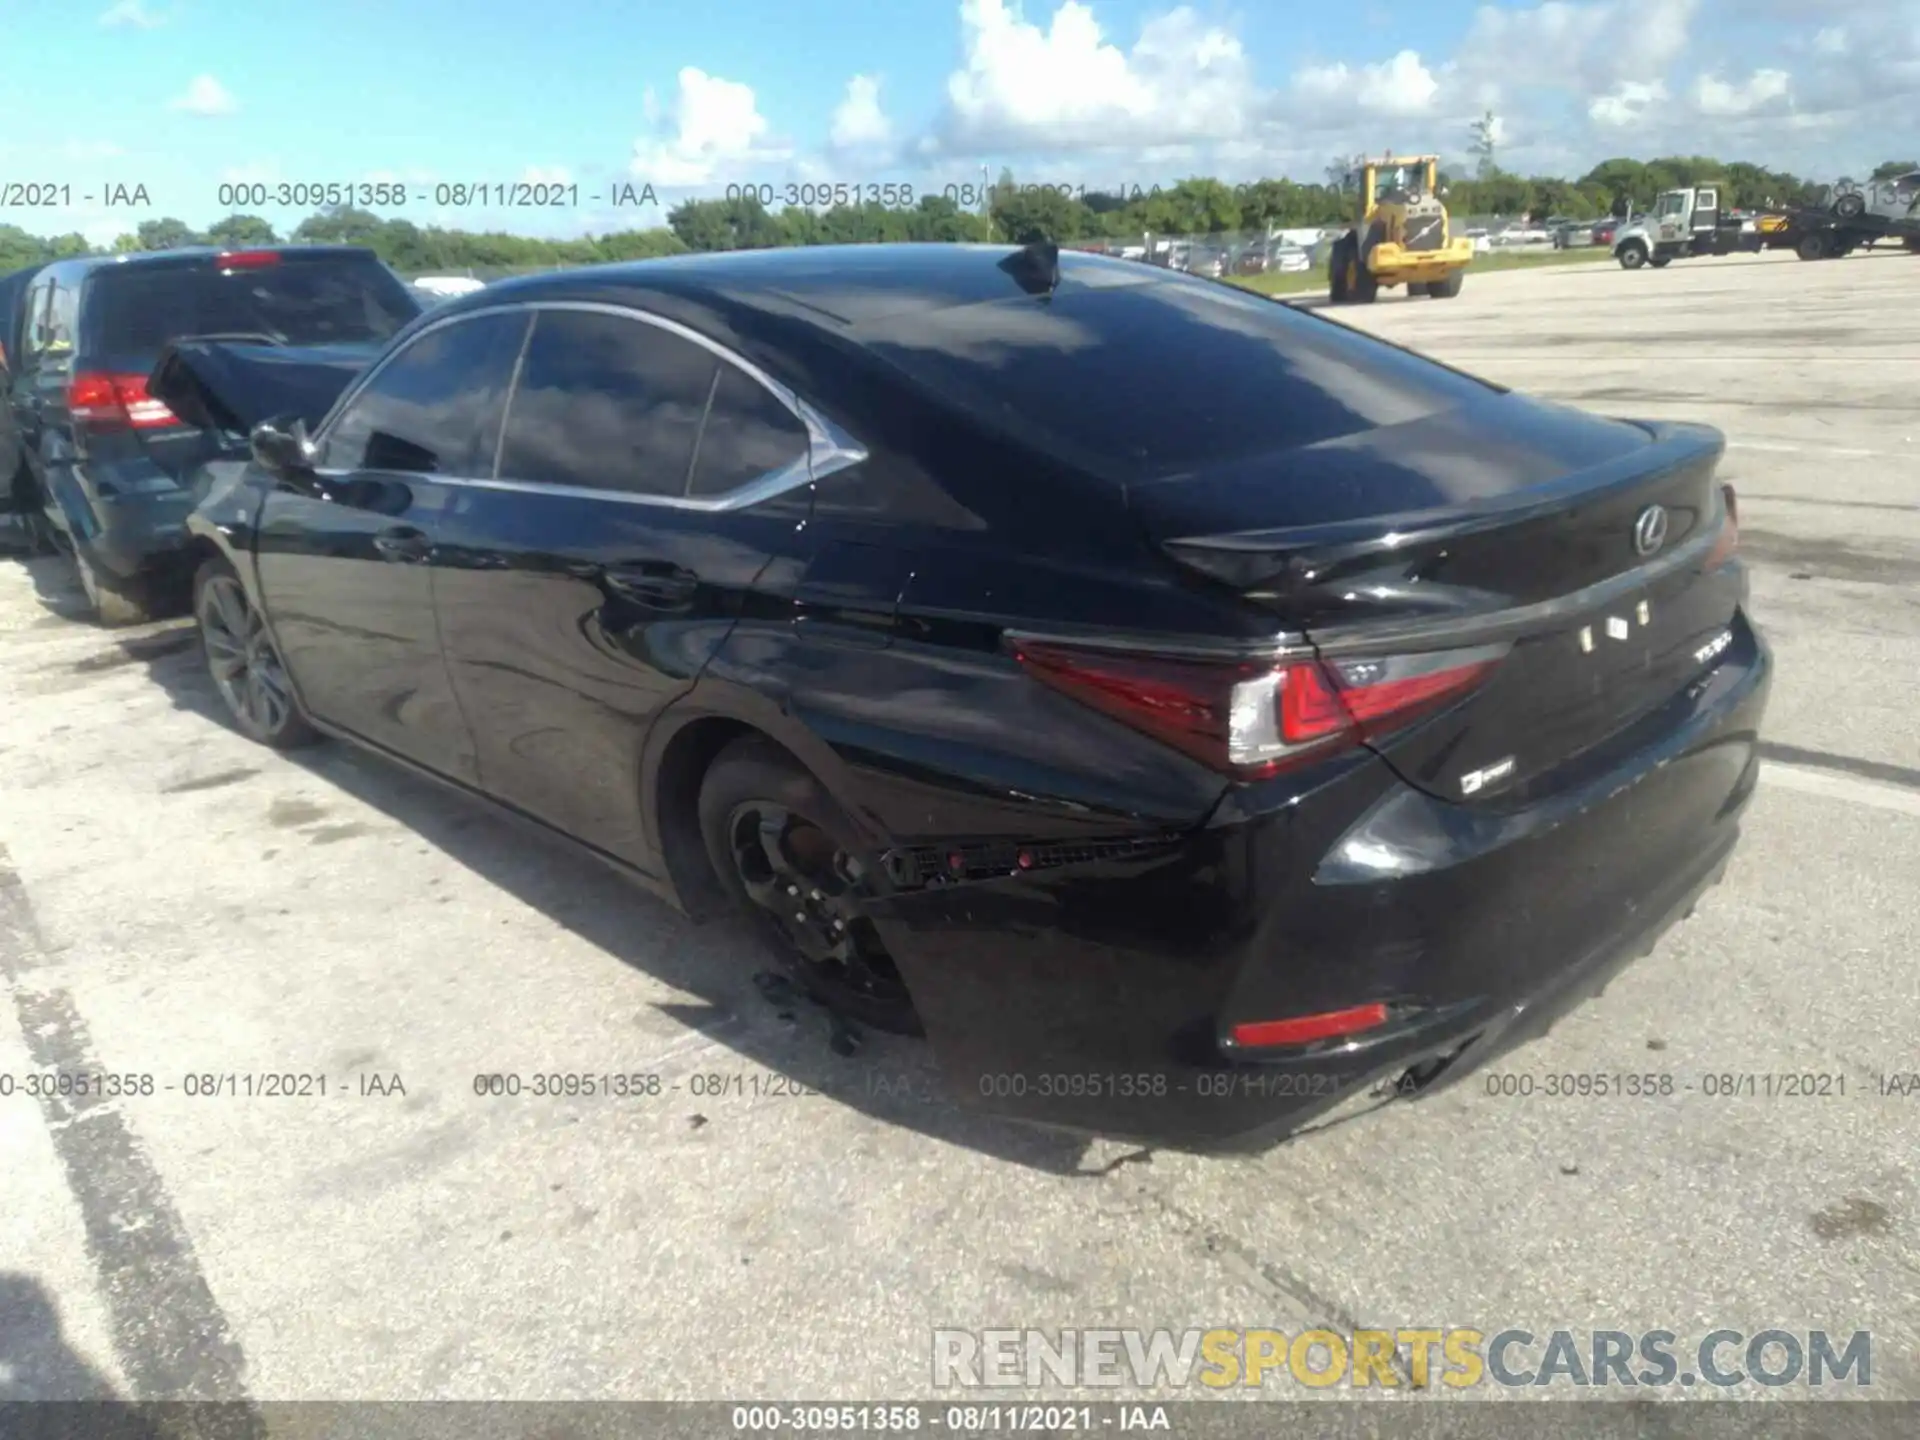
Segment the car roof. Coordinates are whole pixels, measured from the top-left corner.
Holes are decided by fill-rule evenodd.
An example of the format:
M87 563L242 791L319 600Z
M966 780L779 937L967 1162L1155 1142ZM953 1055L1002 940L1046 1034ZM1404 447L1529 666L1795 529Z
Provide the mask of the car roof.
M64 280L108 268L126 267L135 269L189 267L207 263L225 254L273 252L283 255L310 258L329 256L378 258L368 247L345 245L292 245L276 244L256 246L191 246L165 250L89 255L51 262L46 268L59 267Z
M788 322L809 321L821 329L840 331L869 321L1021 297L1021 282L1002 265L1022 247L939 243L894 243L817 246L705 253L576 268L501 281L439 309L438 318L506 303L572 300L624 301L651 309L650 303L665 298L738 315L745 313ZM1147 268L1112 257L1061 248L1058 258L1062 286L1171 283Z

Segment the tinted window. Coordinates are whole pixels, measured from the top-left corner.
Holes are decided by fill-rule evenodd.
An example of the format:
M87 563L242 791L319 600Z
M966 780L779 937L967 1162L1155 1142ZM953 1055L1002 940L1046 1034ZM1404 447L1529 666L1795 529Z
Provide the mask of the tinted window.
M20 335L19 352L23 358L35 356L44 349L43 338L35 328L44 320L47 300L51 287L51 280L42 277L32 283L22 302L22 311L19 319Z
M78 311L77 280L70 276L64 279L53 277L53 286L46 316L47 331L43 351L51 355L69 354L73 350L75 327Z
M712 353L655 325L600 312L546 311L539 315L509 412L499 472L500 477L593 489L676 496L685 494L695 445L719 363Z
M21 321L26 309L26 295L36 271L30 269L16 272L0 279L0 369L9 365L18 353L22 328Z
M687 494L711 498L734 489L800 459L808 453L809 435L803 423L765 387L731 364L721 365Z
M1052 450L1084 468L1119 479L1142 478L1299 447L1410 420L1497 394L1497 388L1334 323L1231 287L1171 276L1123 262L1088 261L1099 272L1098 289L1067 277L1050 302L1023 300L952 308L861 327L874 351L918 378L938 400L969 410L978 422Z
M471 476L489 474L505 391L527 322L523 314L497 314L451 324L415 339L351 400L327 436L323 464L328 469L360 469Z
M382 342L395 334L424 308L399 278L371 256L284 257L277 264L221 271L210 265L134 265L98 269L89 280L87 294L87 351L103 357L155 356L169 339L208 334L250 334L293 345Z

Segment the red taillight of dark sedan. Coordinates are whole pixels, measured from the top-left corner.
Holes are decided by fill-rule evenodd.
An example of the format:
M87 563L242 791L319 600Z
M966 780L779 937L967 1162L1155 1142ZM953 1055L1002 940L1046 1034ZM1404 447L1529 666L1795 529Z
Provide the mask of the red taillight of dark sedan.
M1265 778L1302 761L1320 758L1402 725L1456 699L1480 685L1506 652L1504 645L1403 656L1325 661L1310 656L1279 663L1206 660L1172 656L1141 656L1049 643L1021 642L1013 650L1019 662L1035 679L1177 748L1221 772L1245 779Z

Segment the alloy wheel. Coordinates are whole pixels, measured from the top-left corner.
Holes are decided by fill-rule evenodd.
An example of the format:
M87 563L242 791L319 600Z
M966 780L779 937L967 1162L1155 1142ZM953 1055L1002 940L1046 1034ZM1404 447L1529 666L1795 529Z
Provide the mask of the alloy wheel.
M282 731L295 712L283 665L260 616L248 600L237 581L227 576L214 576L202 586L199 620L210 673L231 713L252 733L263 739Z
M819 990L857 1000L865 1005L911 1012L911 999L898 970L865 912L866 871L859 860L841 848L823 829L802 815L774 802L749 801L734 807L727 824L728 851L747 898L767 915L788 942L795 960Z

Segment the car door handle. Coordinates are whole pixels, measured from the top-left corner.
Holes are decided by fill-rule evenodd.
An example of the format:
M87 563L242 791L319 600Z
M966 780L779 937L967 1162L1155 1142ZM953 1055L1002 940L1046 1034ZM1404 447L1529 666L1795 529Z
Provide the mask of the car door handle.
M427 558L432 548L430 537L424 532L414 527L397 527L380 533L373 538L373 547L385 559L399 563L417 563Z
M658 563L639 563L606 567L600 573L600 578L608 590L619 599L649 608L664 609L683 608L692 601L699 587L698 577L692 572L670 564Z

